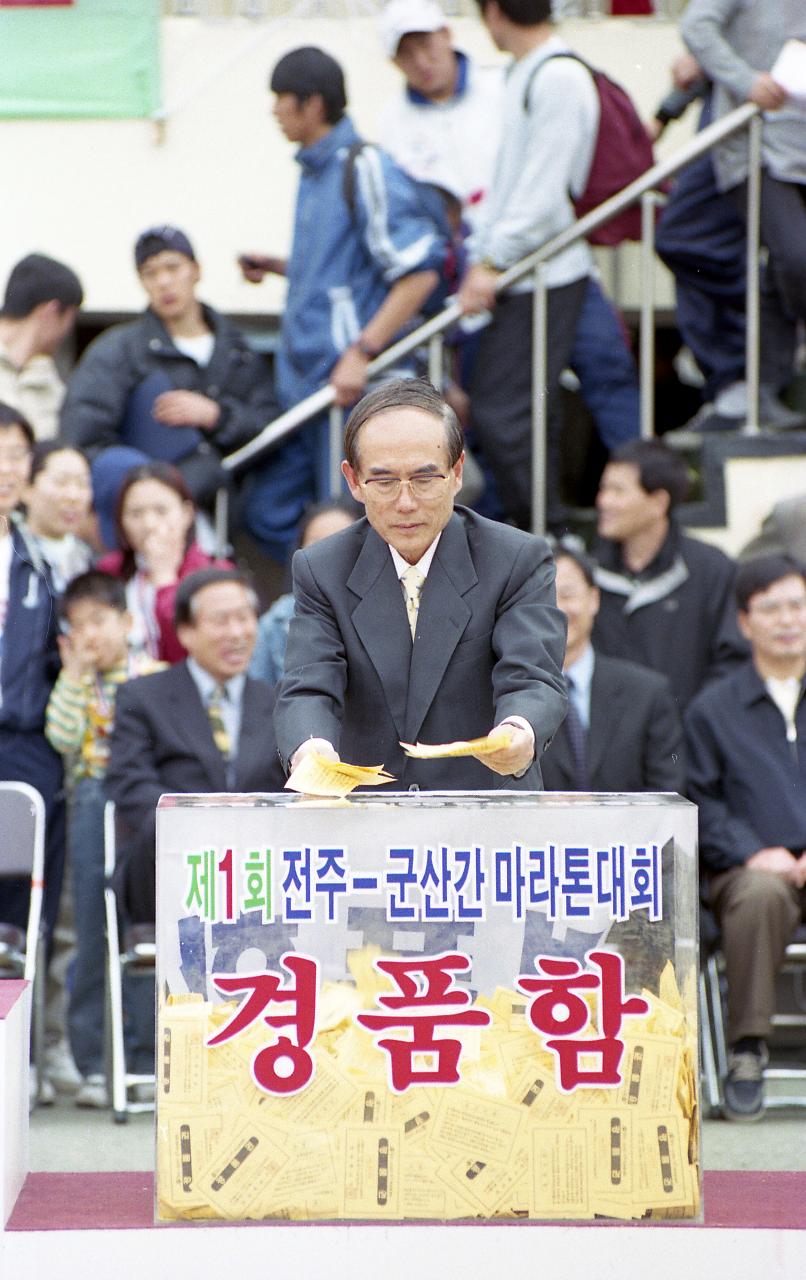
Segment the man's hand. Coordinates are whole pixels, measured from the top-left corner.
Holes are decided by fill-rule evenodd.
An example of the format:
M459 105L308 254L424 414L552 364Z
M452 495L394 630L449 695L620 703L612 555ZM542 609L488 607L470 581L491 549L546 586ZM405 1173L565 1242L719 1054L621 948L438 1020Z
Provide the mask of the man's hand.
M294 770L304 757L314 753L332 761L338 762L340 758L338 753L329 741L319 738L310 738L303 742L292 755L289 762L290 771Z
M456 296L463 313L474 314L494 308L496 299L496 288L500 274L491 267L481 264L476 264L469 269Z
M331 372L330 382L334 389L337 404L343 407L351 406L362 394L366 385L369 357L365 355L354 345L345 350Z
M799 860L786 848L781 846L761 848L750 856L745 863L746 867L778 875L791 884L798 888L802 887L806 870L806 864L800 866L803 856Z
M696 59L691 53L686 51L678 56L673 62L671 68L673 82L676 88L686 90L704 77L704 71Z
M521 774L532 762L535 752L533 737L524 727L507 722L505 727L509 734L508 744L494 753L475 757L497 774L504 776Z
M237 261L244 279L251 283L261 284L266 274L277 274L282 276L286 275L286 260L282 258L258 253L247 253L239 255Z
M763 110L779 110L787 100L787 92L769 73L763 72L757 75L747 99L756 104Z
M80 683L85 675L92 674L95 670L93 658L89 654L84 646L78 641L74 635L58 635L57 642L63 671L68 678L76 683Z
M216 427L220 417L220 409L216 401L200 393L186 390L174 390L163 393L156 398L153 411L154 417L165 426L191 426L206 430Z

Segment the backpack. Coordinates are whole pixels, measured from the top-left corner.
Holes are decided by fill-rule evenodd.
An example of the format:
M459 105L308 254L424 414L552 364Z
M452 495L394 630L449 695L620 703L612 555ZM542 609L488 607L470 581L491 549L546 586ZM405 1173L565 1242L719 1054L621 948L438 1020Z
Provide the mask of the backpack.
M631 98L626 90L600 70L591 66L575 53L569 51L552 54L535 68L526 85L523 102L524 111L529 112L529 95L534 77L549 60L560 57L572 58L582 64L592 76L599 100L600 120L589 173L584 191L577 197L571 197L577 219L595 208L646 172L654 163L652 145ZM615 246L626 240L641 240L641 208L639 203L621 212L587 237L591 244Z
M429 317L441 311L447 297L457 289L460 272L457 263L458 250L454 244L444 203L436 187L416 180L402 170L407 179L417 191L423 212L431 223L435 234L445 245L445 255L441 272L441 279L421 309L424 316ZM347 150L342 177L342 194L351 218L355 218L356 204L356 160L363 150L375 145L362 140L352 143Z

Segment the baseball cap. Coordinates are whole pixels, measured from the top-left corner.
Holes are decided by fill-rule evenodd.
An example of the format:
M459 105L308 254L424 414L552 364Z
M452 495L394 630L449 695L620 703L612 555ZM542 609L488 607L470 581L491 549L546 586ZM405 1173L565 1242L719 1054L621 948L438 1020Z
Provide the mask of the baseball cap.
M179 229L170 225L161 225L150 228L142 233L137 239L134 250L135 265L138 272L147 259L161 252L168 251L178 252L195 261L195 254L190 241L186 234Z
M405 35L415 32L433 32L443 29L448 25L445 15L435 0L391 0L380 13L378 19L378 30L387 55L391 58L395 57L401 40Z

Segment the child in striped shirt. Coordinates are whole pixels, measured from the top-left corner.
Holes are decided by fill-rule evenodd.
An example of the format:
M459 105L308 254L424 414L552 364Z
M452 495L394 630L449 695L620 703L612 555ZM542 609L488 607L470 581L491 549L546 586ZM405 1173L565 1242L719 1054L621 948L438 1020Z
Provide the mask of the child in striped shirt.
M104 1068L104 807L106 800L104 784L118 686L129 679L161 669L167 664L130 652L128 638L133 620L127 609L124 583L95 569L75 577L67 586L60 604L63 632L59 639L62 668L47 705L45 733L52 747L65 757L65 776L69 787L68 848L72 881L77 948L68 1006L68 1031L73 1057L84 1080L75 1098L77 1106L104 1107L108 1102Z

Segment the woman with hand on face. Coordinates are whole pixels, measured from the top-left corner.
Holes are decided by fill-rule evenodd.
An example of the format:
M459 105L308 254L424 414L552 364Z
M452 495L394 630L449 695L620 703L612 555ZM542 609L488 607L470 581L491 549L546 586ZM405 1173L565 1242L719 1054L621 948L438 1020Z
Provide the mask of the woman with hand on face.
M130 640L132 645L163 661L176 664L186 656L176 634L173 619L175 594L179 581L196 570L213 565L232 567L230 561L215 559L205 553L193 539L196 510L182 475L175 467L163 462L152 462L134 468L128 473L119 493L116 511L117 539L121 549L103 556L96 567L126 582L127 604L134 621Z
M84 453L55 439L36 444L32 454L30 477L23 496L26 511L25 520L51 570L54 588L60 595L71 578L89 568L92 558L92 550L83 537L89 521L92 502L92 489L89 465Z

